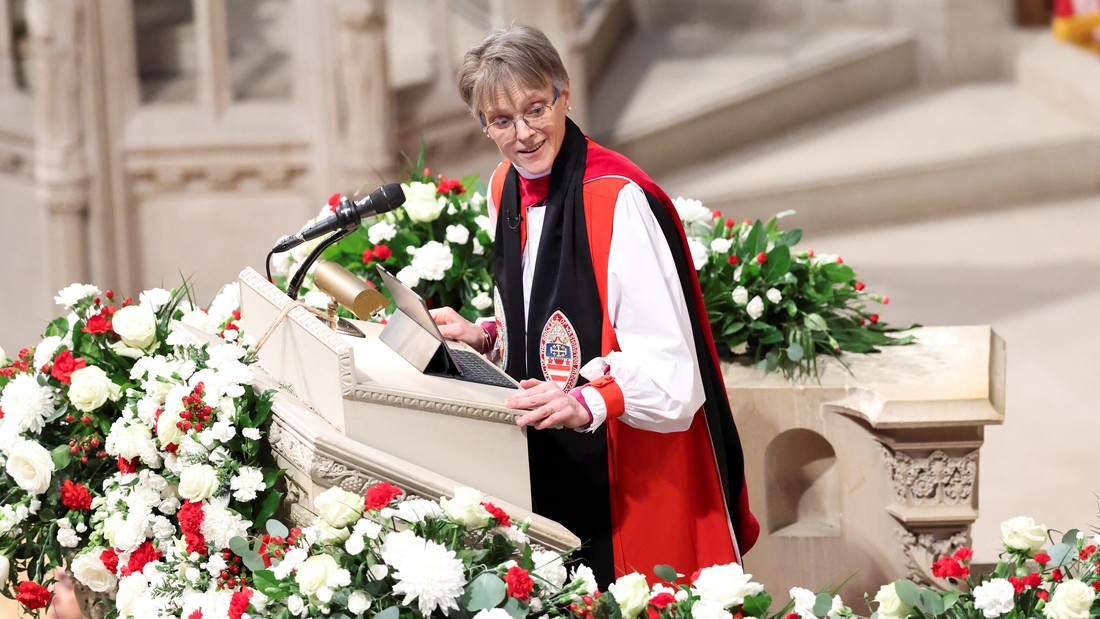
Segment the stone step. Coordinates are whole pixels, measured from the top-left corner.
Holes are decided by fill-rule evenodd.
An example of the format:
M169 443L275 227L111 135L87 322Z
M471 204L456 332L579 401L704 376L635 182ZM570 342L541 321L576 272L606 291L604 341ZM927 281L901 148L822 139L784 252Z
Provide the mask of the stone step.
M745 31L698 23L677 25L663 30L640 32L627 42L592 93L588 133L634 160L652 174L660 174L703 161L787 129L826 116L850 106L913 86L916 80L913 39L904 31L860 28L838 28L814 32L795 27Z
M859 107L816 124L678 173L657 178L668 193L702 200L706 206L740 219L765 218L791 208L799 214L791 223L805 229L838 229L925 217L946 212L972 210L1100 192L1100 135L1089 124L1065 115L1008 83L963 85L932 93L913 92Z

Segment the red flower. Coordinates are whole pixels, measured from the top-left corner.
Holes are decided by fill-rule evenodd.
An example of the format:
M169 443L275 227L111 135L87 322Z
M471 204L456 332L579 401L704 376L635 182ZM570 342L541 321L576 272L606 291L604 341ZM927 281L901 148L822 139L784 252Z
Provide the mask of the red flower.
M888 296L884 296L883 298L882 296L882 304L888 304L890 303L890 299Z
M756 257L757 262L761 264L763 264L767 262L767 257L766 253L762 252L760 252Z
M335 212L338 205L342 198L342 195L338 192L333 194L332 194L328 200L327 204L331 212Z
M973 555L973 550L966 547L958 549L952 557L959 561L966 561L971 559Z
M1035 593L1037 597L1045 602L1049 601L1049 592L1045 590L1040 590Z
M675 602L675 596L667 591L665 591L653 597L648 602L657 609L662 609Z
M154 561L162 555L154 549L151 541L147 540L131 553L129 560L126 566L121 569L120 577L125 577L135 573L141 572L145 565L150 562ZM187 551L191 552L190 547Z
M799 619L799 615L793 612L786 615L785 615L784 619Z
M205 555L207 551L204 537L201 532L201 526L204 519L201 503L197 503L186 500L177 513L177 517L181 530L184 534L188 553L197 552Z
M18 584L18 593L16 599L18 602L28 609L33 610L44 608L50 601L52 596L46 587L34 582L28 581L24 581Z
M1034 571L1023 578L1023 582L1025 586L1036 588L1040 587L1042 583L1042 579L1040 573ZM1057 570L1054 571L1059 573L1058 580L1061 580L1061 573Z
M503 527L507 527L511 526L511 522L510 517L504 510L490 502L486 502L481 502L481 504L497 522L497 525Z
M69 350L64 350L54 359L51 371L52 376L64 384L69 384L71 374L77 370L86 367L86 361L82 358L75 358Z
M365 264L370 264L374 258L374 254L370 248L366 248L362 254L362 262Z
M713 219L717 219L722 217L722 213L720 209L716 209L712 211L712 217Z
M879 315L877 314L870 314L869 319L872 324L876 324L879 320Z
M659 619L660 615L659 611L651 607L647 607L646 610L647 615L647 619Z
M733 255L729 256L728 261L730 265L737 265L739 261L738 257L736 255Z
M110 332L112 328L110 319L102 312L88 318L85 325L82 329L83 332L91 334L102 334Z
M521 600L528 600L533 589L534 583L527 570L518 566L512 566L504 576L504 580L507 586L507 592L508 596Z
M1090 545L1085 547L1080 551L1079 556L1082 561L1087 560L1091 555L1097 551L1097 545Z
M1051 557L1046 553L1040 552L1035 555L1034 558L1037 563L1041 565L1045 565L1047 563L1051 561Z
M932 575L938 578L966 578L969 574L969 568L960 564L959 561L952 557L943 557L932 564Z
M131 460L127 460L120 456L118 456L117 465L120 473L125 474L129 474L136 473L139 459L137 456Z
M733 220L725 220L724 224L726 228L731 228L735 226L737 223Z
M388 246L381 244L375 246L373 250L375 258L382 261L386 260L393 255L392 251Z
M448 194L459 195L465 193L465 189L459 180L455 179L450 179L446 180L442 180L438 183L437 190L438 194L446 195Z
M1025 585L1022 579L1018 577L1013 576L1006 579L1013 585L1015 595L1023 592L1025 588Z
M250 599L253 594L252 590L247 588L233 593L230 602L228 613L229 619L240 619L244 613L248 608Z
M364 499L365 510L376 510L385 507L389 502L404 493L400 488L387 482L381 482L370 487L367 492Z
M89 490L84 486L69 480L64 480L61 487L61 498L63 505L71 510L85 510L90 509L92 499Z
M857 282L859 281L855 282L854 287L856 291L860 291L864 290L865 286L866 285L862 282Z
M201 609L197 609L187 618L190 619L203 619L202 613Z
M108 571L113 574L117 573L118 563L118 555L114 548L107 548L100 553L100 560Z

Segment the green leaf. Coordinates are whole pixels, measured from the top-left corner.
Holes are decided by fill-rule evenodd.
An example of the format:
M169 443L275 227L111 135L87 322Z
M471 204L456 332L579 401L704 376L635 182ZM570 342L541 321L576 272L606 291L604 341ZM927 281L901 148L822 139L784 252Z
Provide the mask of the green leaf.
M265 522L273 516L281 503L283 493L275 490L269 490L266 494L255 515L254 522Z
M399 606L392 606L380 612L373 615L372 619L399 619L400 615Z
M817 331L827 331L828 327L824 319L818 314L813 313L805 315L804 323L807 328Z
M815 597L815 603L812 612L818 617L824 617L831 611L833 602L832 596L824 592L818 592Z
M788 359L794 362L798 362L802 359L804 355L804 351L801 345L797 343L791 343L786 351Z
M926 612L934 616L944 614L946 607L940 595L929 589L926 588L920 591L920 605Z
M514 619L526 619L527 613L526 605L522 603L516 598L509 598L503 609Z
M784 245L776 245L767 255L767 261L764 266L763 271L763 275L768 281L776 280L780 278L789 271L791 263L790 251L788 246Z
M855 279L855 274L854 270L844 264L830 263L823 266L821 270L829 280L829 281L839 283L851 281Z
M68 466L71 461L72 453L71 455L70 447L66 444L62 444L52 450L51 455L56 470L61 470Z
M281 522L275 519L269 519L266 524L266 531L271 535L279 537L285 537L289 535L289 529Z
M659 578L670 583L676 581L678 577L676 570L670 566L665 564L654 565L654 574Z
M1051 556L1051 561L1048 565L1052 567L1061 567L1071 562L1076 556L1075 541L1073 545L1062 543L1052 546L1047 553Z
M944 611L951 609L955 604L959 602L962 593L958 591L948 591L943 594L942 598L944 605Z
M230 539L229 547L232 552L240 556L244 555L251 551L250 547L247 540L239 536L236 536Z
M768 616L768 612L773 599L766 593L761 593L752 596L746 597L742 606L744 616L763 617Z
M276 578L271 570L264 569L253 571L253 584L255 588L268 597L274 599L283 599L289 596L289 592L282 589L281 582Z
M920 602L920 591L916 584L909 580L899 580L894 583L895 587L895 591L902 603L915 608Z
M1076 546L1077 541L1077 537L1079 533L1079 529L1069 529L1062 537L1061 543Z
M467 587L467 595L466 610L473 612L480 610L495 608L506 598L507 587L502 579L493 572L484 572L472 581Z

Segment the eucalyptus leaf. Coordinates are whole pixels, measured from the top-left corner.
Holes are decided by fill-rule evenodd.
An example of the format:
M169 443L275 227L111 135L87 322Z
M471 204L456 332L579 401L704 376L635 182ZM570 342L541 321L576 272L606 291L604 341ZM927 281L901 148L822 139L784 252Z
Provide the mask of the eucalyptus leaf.
M815 595L815 603L812 611L816 617L824 617L832 610L833 598L828 593L820 592Z
M281 522L275 519L269 519L267 522L265 527L268 534L279 537L287 537L289 534L289 529Z
M1052 567L1061 567L1066 565L1071 562L1076 555L1076 546L1064 543L1053 545L1047 552L1051 556L1051 561L1048 565Z
M894 583L895 587L895 591L902 603L915 608L920 602L920 592L918 586L910 580L899 580Z
M1078 529L1070 529L1063 534L1061 542L1069 545L1076 546L1077 541L1077 537L1080 532Z
M804 351L801 345L797 343L791 343L787 349L787 356L791 361L796 362L800 361L804 355Z
M945 610L945 605L940 595L933 591L927 588L920 591L920 606L929 614L935 616L944 614Z
M472 581L467 587L466 594L467 594L466 609L472 612L485 609L495 608L504 600L507 594L507 587L503 580L493 572L484 572Z
M514 619L526 619L528 610L527 605L514 598L509 598L503 607L504 610Z
M661 579L668 582L675 582L678 576L675 569L668 565L662 564L654 566L654 574Z
M380 612L373 615L372 619L399 619L400 615L400 611L398 606L392 606Z

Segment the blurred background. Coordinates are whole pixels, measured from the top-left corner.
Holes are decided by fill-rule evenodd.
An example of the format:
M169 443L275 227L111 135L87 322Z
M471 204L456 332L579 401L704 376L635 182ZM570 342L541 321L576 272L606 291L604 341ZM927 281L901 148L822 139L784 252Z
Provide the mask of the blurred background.
M431 171L451 178L479 172L485 181L499 155L459 100L453 78L463 52L495 26L526 22L545 30L562 54L572 79L574 121L600 142L633 158L672 196L691 197L740 220L795 209L785 226L804 228L803 246L840 254L876 292L892 296L883 320L938 325L991 324L1009 343L1006 424L987 430L979 483L981 515L973 531L978 560L993 560L1000 521L1025 513L1050 526L1085 527L1099 522L1088 439L1097 435L1095 318L1100 295L1100 62L1087 30L1077 45L1057 41L1051 24L1077 25L1091 0L1054 5L1050 0L191 0L1 0L0 19L0 344L9 355L36 342L47 321L60 314L52 295L70 282L84 282L130 294L190 279L204 301L247 265L262 271L265 254L280 236L295 231L337 191L353 195L404 177L422 142Z

